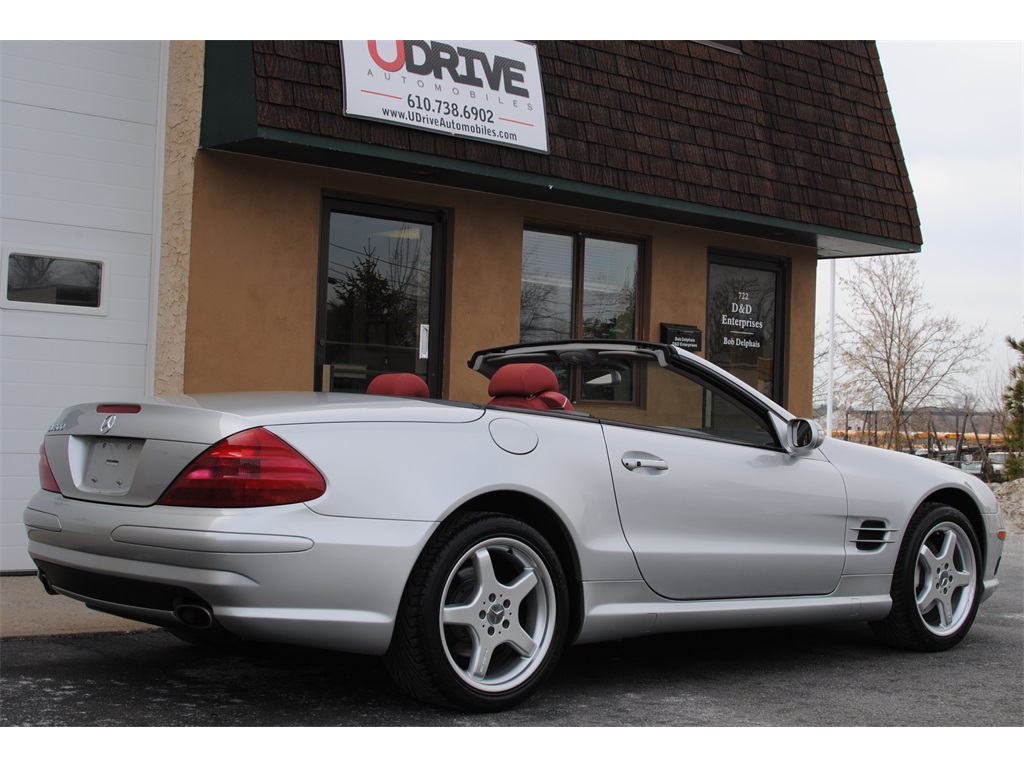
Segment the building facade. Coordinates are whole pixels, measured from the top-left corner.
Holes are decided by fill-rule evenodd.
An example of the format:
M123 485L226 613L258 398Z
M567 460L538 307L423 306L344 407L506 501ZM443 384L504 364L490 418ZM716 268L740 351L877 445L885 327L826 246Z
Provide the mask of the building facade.
M360 389L383 370L411 370L423 376L436 396L477 401L485 390L463 364L474 349L540 338L589 336L657 339L680 328L692 345L796 412L809 413L816 263L822 258L917 250L921 242L916 211L873 43L538 42L516 61L528 79L534 50L540 88L468 78L487 63L486 43L455 46L428 41L371 41L371 63L348 66L339 42L207 42L200 148L195 162L185 390L264 388ZM531 122L546 121L545 150L423 128L409 119L428 101L438 110L468 92L499 114L528 102ZM346 113L345 80L370 74L371 90L398 105L393 121Z
M816 267L821 259L919 251L922 236L875 45L869 42L690 42L199 41L170 43L163 73L162 162L152 178L160 243L148 283L152 357L144 390L160 395L205 391L266 390L361 391L381 371L411 371L423 377L435 397L483 402L487 383L464 364L474 350L531 340L582 337L670 340L713 360L796 413L811 414ZM643 411L643 399L626 386L583 405L591 413ZM5 514L5 570L18 567L15 502ZM5 360L5 370L38 382L48 375ZM4 252L7 264L8 179L5 175ZM88 399L94 394L62 393L68 401ZM99 398L132 396L124 389Z

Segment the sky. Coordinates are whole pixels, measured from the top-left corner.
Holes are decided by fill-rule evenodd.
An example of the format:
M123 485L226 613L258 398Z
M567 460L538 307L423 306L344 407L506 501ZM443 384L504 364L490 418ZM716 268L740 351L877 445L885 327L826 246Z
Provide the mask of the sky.
M966 331L986 324L987 328L976 340L990 352L988 362L967 384L981 390L1006 379L1012 358L1004 337L1024 338L1024 82L1024 41L986 42L878 41L880 59L921 220L923 243L917 262L925 300L936 316L952 315ZM830 263L819 262L817 302L817 329L828 329L830 300ZM850 273L853 259L836 262L837 277ZM836 313L844 313L843 288L836 286Z

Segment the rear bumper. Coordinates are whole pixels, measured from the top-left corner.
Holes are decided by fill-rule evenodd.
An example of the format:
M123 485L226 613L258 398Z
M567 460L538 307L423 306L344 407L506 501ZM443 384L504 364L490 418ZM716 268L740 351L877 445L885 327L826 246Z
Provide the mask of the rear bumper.
M223 630L246 639L292 643L360 653L383 654L390 642L395 616L409 573L436 524L432 523L319 516L303 505L237 510L202 510L166 507L133 508L68 500L52 493L38 492L25 511L29 553L54 591L82 601L98 610L157 625L198 631ZM212 617L206 626L204 610Z

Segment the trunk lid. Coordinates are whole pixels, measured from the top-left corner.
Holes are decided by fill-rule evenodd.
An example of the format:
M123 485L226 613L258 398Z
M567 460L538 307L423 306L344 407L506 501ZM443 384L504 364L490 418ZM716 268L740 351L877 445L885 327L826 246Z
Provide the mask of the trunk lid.
M47 460L64 497L129 506L148 506L154 504L175 479L201 452L224 438L247 429L288 424L366 422L469 422L480 418L484 411L477 406L389 397L311 393L237 393L141 399L130 403L85 403L67 408L49 429L44 440Z

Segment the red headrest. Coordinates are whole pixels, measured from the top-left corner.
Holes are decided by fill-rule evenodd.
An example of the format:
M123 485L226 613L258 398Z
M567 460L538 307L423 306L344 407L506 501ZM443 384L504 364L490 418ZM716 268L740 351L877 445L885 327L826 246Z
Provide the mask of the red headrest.
M410 373L394 373L390 374L380 374L371 381L367 389L367 394L430 398L428 385L419 377Z
M510 364L500 368L490 381L488 392L492 398L490 405L496 405L537 410L559 410L572 412L574 408L567 398L559 392L557 377L549 368L538 364Z
M529 398L545 391L558 390L557 378L551 369L537 363L529 364L509 364L499 368L489 382L488 394L492 397L501 397L516 396Z

